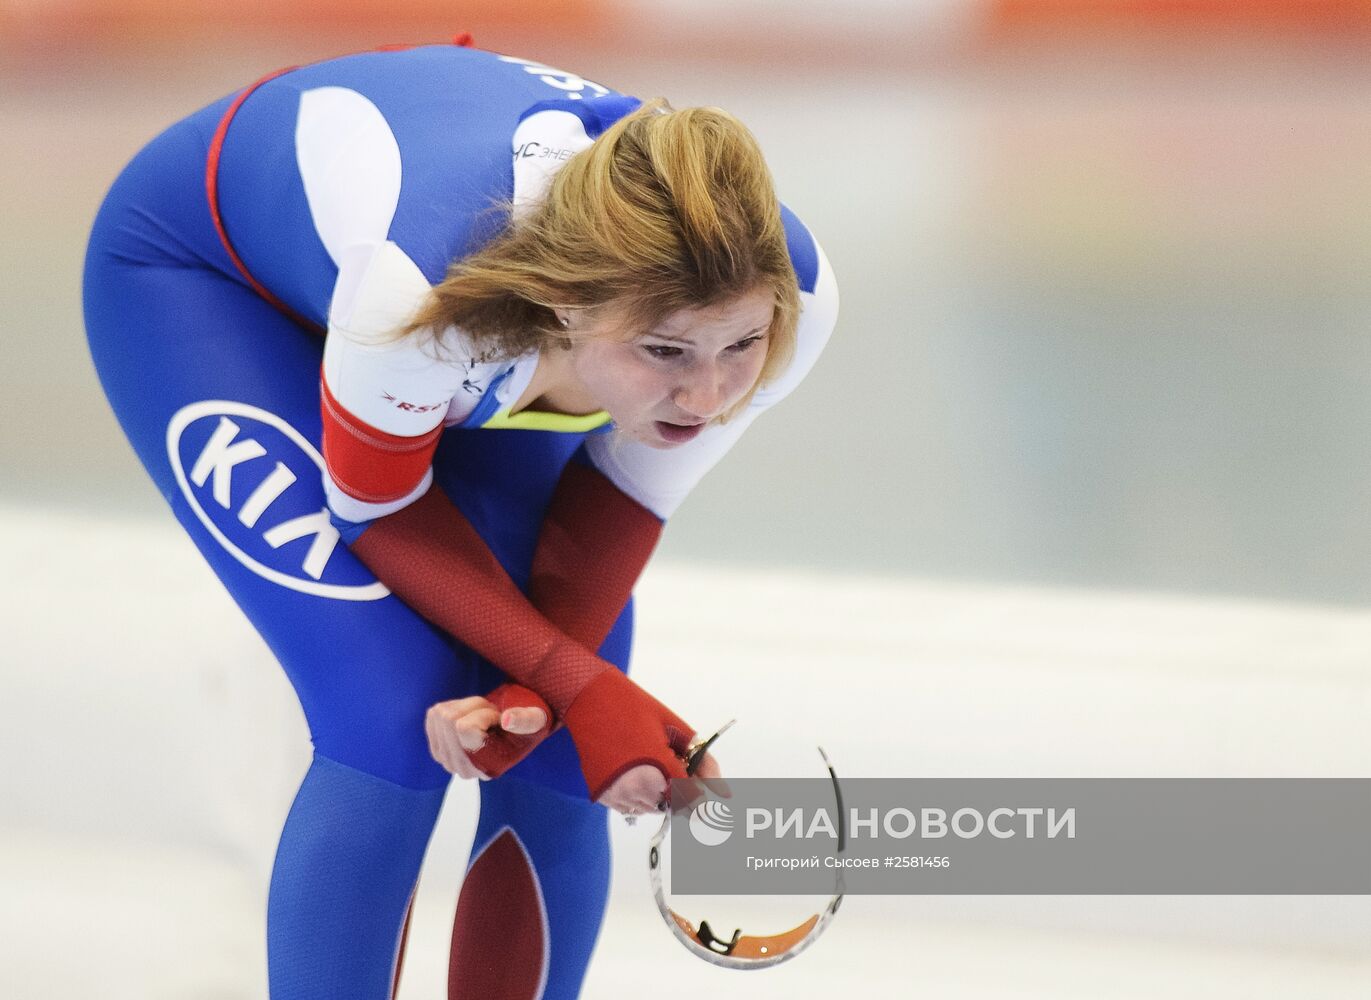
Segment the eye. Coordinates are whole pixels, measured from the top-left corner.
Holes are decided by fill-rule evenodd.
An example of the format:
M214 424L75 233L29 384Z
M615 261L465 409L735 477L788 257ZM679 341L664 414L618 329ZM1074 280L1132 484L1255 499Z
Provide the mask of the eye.
M742 353L749 350L757 344L765 340L765 335L759 334L748 337L730 346L728 350L738 353Z
M642 347L651 356L658 359L667 359L679 356L683 353L681 348L672 346L647 344Z

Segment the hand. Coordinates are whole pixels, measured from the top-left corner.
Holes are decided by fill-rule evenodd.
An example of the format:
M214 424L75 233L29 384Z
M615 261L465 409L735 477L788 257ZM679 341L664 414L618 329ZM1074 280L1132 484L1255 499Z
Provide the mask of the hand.
M597 801L602 804L629 817L661 810L668 790L667 782L660 769L652 765L639 765L630 769L613 781ZM722 779L721 769L712 754L706 753L701 759L694 776L703 779Z
M643 764L658 770L661 781L655 786L638 777L626 791L625 801L644 805L655 790L663 792L669 779L686 777L683 756L695 734L691 727L617 669L607 668L582 687L561 717L575 744L591 800L599 801L616 781Z
M484 779L498 777L529 753L551 730L547 708L535 694L517 685L506 684L490 692L491 698L477 696L436 703L426 712L425 725L431 755L447 770L460 777Z

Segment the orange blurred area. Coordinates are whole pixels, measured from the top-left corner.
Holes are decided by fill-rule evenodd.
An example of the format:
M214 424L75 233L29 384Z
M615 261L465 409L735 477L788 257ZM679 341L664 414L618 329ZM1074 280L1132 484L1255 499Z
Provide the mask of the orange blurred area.
M273 48L305 61L389 45L432 44L470 33L478 48L506 52L564 54L626 50L643 59L690 60L721 64L892 67L903 70L932 53L959 52L965 12L982 10L985 0L969 0L954 9L891 8L887 0L860 0L838 12L815 0L799 0L783 7L755 0L711 0L698 6L666 0L465 0L276 0L247 0L234 4L201 0L0 0L0 70L58 72L88 58L123 65L153 57L213 59L215 41L222 50Z
M437 42L468 31L479 47L501 51L601 51L627 46L640 57L767 65L801 62L814 67L894 70L945 69L954 64L1041 49L1097 54L1105 44L1115 53L1162 42L1191 45L1250 40L1286 43L1299 40L1359 49L1371 41L1371 0L930 0L893 4L888 0L849 0L839 8L817 0L676 3L672 0L391 0L245 0L231 5L209 0L0 0L0 51L12 67L40 67L56 56L138 58L148 51L173 52L190 42L203 57L207 41L282 42L282 48L309 59L388 44Z
M1280 32L1299 31L1340 32L1346 30L1371 31L1371 4L1363 0L988 0L987 28L991 35L1000 37L1051 30L1092 30L1125 31L1132 29L1174 29L1192 31L1208 28L1258 30Z
M453 4L450 0L405 0L383 4L370 0L242 0L232 4L203 0L0 0L0 49L36 51L60 45L69 48L135 48L218 32L240 35L282 34L295 37L353 35L397 43L470 32L480 41L482 32L502 37L553 33L574 38L592 38L608 21L614 0L522 0L517 4L478 1Z

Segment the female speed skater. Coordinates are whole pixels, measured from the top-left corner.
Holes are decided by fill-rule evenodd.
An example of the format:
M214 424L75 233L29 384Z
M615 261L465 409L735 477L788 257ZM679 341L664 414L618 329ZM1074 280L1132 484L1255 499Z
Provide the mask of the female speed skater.
M627 676L634 585L669 515L761 412L788 393L811 368L836 322L837 286L816 240L775 195L768 169L751 133L722 110L644 103L572 74L462 42L354 55L277 73L186 118L153 140L117 179L95 221L84 272L88 342L107 396L134 449L195 544L281 662L304 709L315 754L284 825L273 868L266 919L271 1000L383 1000L394 993L411 896L450 774L482 777L479 824L452 934L451 997L570 998L578 994L605 908L609 874L607 807L628 814L657 809L695 731Z

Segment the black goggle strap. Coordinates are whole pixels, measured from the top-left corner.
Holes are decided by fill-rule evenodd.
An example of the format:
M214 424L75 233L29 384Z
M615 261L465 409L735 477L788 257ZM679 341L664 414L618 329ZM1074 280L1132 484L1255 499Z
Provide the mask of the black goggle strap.
M714 743L737 722L736 718L730 720L705 740L693 743L688 747L684 757L686 775L693 776L703 757Z

